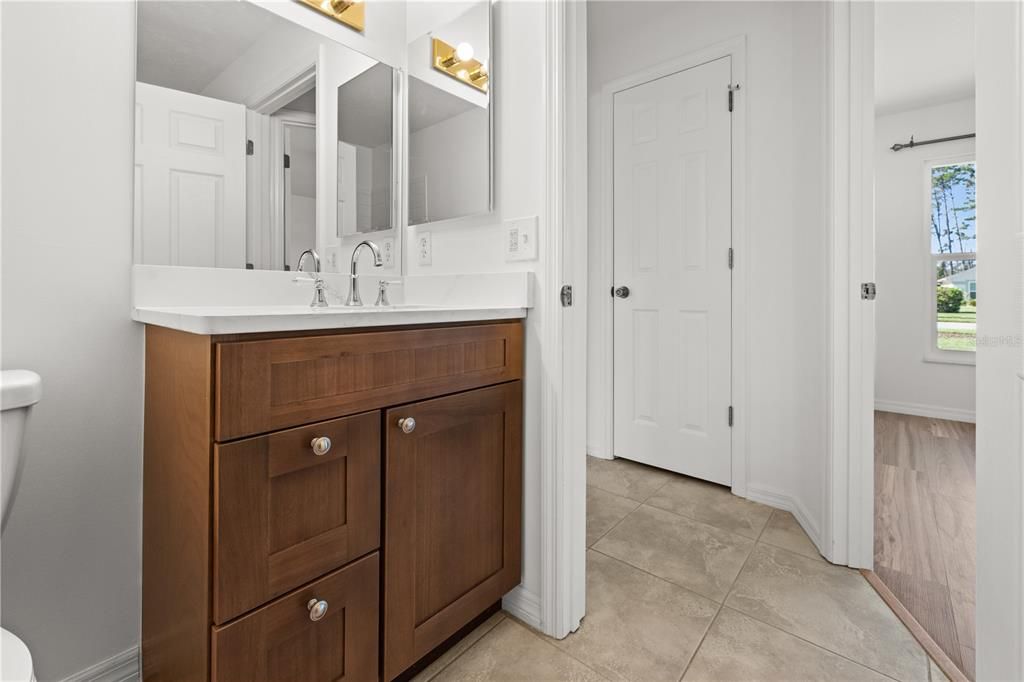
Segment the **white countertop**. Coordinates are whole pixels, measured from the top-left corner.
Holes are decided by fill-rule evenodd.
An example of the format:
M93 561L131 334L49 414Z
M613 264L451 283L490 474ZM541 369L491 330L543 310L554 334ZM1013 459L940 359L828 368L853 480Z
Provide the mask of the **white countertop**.
M186 306L134 307L131 318L139 322L161 326L192 333L210 335L336 329L448 323L526 318L527 308L511 306L487 306L457 307L418 305L398 305L390 307L376 307L371 304L354 308L337 305L321 309L314 309L304 305L236 306Z

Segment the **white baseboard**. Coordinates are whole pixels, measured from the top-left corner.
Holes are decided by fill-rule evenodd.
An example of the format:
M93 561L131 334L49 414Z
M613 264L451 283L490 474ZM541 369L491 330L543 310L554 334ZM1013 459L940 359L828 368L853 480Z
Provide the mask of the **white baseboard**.
M610 452L605 451L604 447L588 445L587 448L587 455L599 459L610 460L614 459Z
M540 613L540 601L538 596L526 590L523 586L519 585L506 595L502 600L502 608L514 616L537 630L541 630Z
M976 423L975 411L948 407L893 401L875 400L875 410L902 414L971 423Z
M133 682L141 678L139 660L139 646L134 647L93 665L66 678L63 682Z
M820 530L802 503L791 496L753 484L748 484L746 498L778 509L792 513L819 552L825 555L821 548L821 539Z

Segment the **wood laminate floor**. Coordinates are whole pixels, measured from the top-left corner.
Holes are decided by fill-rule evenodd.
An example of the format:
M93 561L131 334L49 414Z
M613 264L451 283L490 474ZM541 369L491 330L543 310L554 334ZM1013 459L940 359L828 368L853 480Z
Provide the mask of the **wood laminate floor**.
M973 424L882 412L875 412L875 572L959 668L972 680L976 678L974 668L975 558L975 428Z

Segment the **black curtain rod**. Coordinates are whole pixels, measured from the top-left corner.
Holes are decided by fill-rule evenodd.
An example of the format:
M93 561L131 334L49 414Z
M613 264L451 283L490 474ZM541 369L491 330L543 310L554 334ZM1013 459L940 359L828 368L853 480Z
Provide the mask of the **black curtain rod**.
M975 133L947 137L921 141L915 141L912 135L908 143L898 143L893 145L890 149L895 152L919 146L927 145L957 140L975 138Z

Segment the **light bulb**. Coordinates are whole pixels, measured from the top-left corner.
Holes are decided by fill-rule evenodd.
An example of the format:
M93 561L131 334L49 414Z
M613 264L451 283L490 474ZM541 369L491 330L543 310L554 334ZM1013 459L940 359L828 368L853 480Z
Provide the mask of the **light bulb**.
M461 69L456 73L457 77L464 80L468 79L469 74L467 70L465 69Z
M471 44L464 42L458 45L456 49L456 56L460 62L465 62L471 60L474 54L474 50Z

